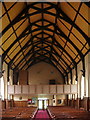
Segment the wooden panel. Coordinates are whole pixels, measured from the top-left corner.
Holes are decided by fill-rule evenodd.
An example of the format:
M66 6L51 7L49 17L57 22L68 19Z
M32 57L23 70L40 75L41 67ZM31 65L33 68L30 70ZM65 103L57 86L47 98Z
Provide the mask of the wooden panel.
M14 85L8 85L8 94L14 94Z
M71 85L71 93L77 93L77 85Z
M22 85L27 85L28 77L28 72L25 70L23 70L19 72L19 84Z
M14 101L14 107L27 107L27 101Z
M56 85L50 85L50 93L56 93Z
M64 90L63 85L57 85L57 93L58 93L62 94L63 92L63 88Z
M72 93L73 94L77 93L77 85L14 85L16 86L12 85L9 85L8 88L8 94L36 94L34 93L39 94L67 94Z
M65 95L66 93L70 93L70 85L64 85L64 91Z
M0 98L0 111L2 108L2 100Z
M6 108L6 104L5 100L3 101L2 102L2 109L5 109Z
M43 85L43 94L49 94L49 85Z
M34 88L37 86L33 85L30 85L29 88L29 94L35 94L36 89Z
M42 86L41 85L37 85L36 88L36 93L38 94L42 94Z
M21 94L21 85L15 85L15 94Z
M22 85L22 93L24 94L28 94L28 85Z

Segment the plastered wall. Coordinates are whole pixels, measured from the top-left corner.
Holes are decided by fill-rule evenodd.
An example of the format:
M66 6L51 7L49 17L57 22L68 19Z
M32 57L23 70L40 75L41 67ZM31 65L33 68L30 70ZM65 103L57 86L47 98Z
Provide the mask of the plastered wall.
M83 87L84 91L84 97L89 97L90 95L89 91L90 93L90 53L88 53L85 57L85 71L84 84L84 89ZM78 82L78 98L81 98L81 89L82 85L81 87L82 75L82 71L81 73L82 67L82 62L80 61L77 66L77 70L78 76L77 74L78 80L77 84ZM72 71L72 74L73 84L75 84L75 81L76 73L74 68ZM68 76L70 76L69 74ZM70 80L70 77L69 78Z
M17 102L22 101L20 102L26 101L26 103L28 99L37 98L38 101L38 98L47 98L49 101L49 105L50 105L53 106L51 105L55 106L59 106L64 105L64 100L66 99L66 95L54 95L54 98L56 99L53 99L53 95L20 95L22 96L18 95L14 95L14 101L19 101ZM61 104L58 103L58 100L61 100ZM18 99L21 97L22 97L22 100ZM37 106L37 101L36 104L33 106ZM53 101L55 100L55 102Z
M10 74L9 78L10 82L10 85L13 85L13 70L10 69Z
M85 87L86 85L85 89L86 95L84 96L89 97L90 97L90 54L89 52L87 56L86 54L85 61L85 71L86 69L85 74Z
M50 65L46 63L42 62L40 63L39 63L33 66L29 69L28 70L28 78L29 84L49 84L49 80L54 79L55 79L57 84L63 84L63 80L64 81L61 75L57 69Z
M7 64L5 63L3 63L3 70L5 70L4 75L3 73L4 85L4 97L6 100L8 96L7 93Z
M8 72L7 64L5 63L3 63L3 68L4 72L3 76L4 82L4 99L7 99L8 97L7 90L7 86L8 84L12 85L13 83L13 71L10 69L9 73L10 72L9 76L10 74L9 79L9 84L7 81L7 70Z

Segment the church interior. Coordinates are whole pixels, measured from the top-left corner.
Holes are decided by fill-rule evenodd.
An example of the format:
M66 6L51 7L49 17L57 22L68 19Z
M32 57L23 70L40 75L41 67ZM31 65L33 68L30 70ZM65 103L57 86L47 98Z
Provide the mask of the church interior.
M35 2L23 1L15 0L10 2L6 1L0 2L0 119L3 120L90 120L90 2L83 2L79 0L77 2L73 2L69 0L66 0L51 2L47 0L46 2L36 0Z

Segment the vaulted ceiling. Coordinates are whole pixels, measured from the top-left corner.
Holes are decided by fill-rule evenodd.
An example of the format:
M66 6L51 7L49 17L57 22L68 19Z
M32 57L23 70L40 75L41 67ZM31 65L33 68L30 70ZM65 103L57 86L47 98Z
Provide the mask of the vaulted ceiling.
M2 30L0 34L0 37L2 42L0 42L0 50L2 54L2 61L5 61L9 66L11 68L14 70L26 70L33 65L39 62L43 61L48 63L51 64L58 69L63 76L67 75L67 73L71 71L72 68L76 67L78 62L82 60L83 71L85 68L85 64L84 57L88 52L90 48L90 42L88 34L88 30L90 19L89 21L88 14L89 9L90 11L89 4L90 3L74 2L46 2L48 3L32 2L3 2L2 5L2 13L1 17L0 22L2 22Z

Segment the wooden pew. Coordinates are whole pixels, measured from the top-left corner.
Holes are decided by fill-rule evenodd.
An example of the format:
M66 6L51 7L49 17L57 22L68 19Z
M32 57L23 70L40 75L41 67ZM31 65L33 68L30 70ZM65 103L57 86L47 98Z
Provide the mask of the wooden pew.
M53 106L49 107L48 106L48 110L52 118L56 119L54 120L59 120L57 119L61 120L65 119L66 120L73 120L71 119L75 120L73 119L78 120L90 120L90 112L85 112L87 111L78 110L70 107L62 106L64 107L58 106L60 107L55 106L51 107Z
M3 120L31 120L29 119L33 118L34 115L37 109L36 107L15 107L11 109L7 109L5 110L0 112L0 116L2 119Z

